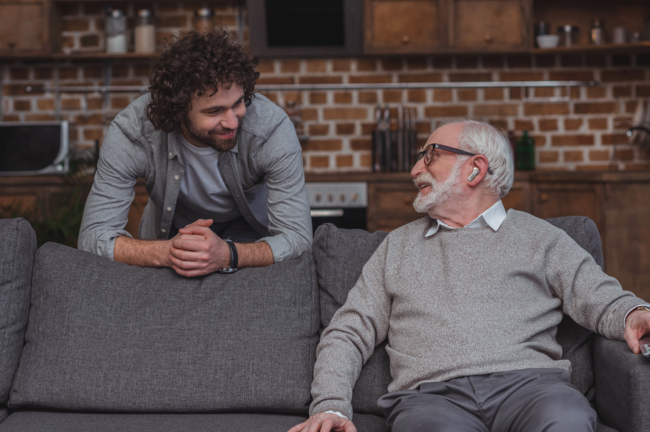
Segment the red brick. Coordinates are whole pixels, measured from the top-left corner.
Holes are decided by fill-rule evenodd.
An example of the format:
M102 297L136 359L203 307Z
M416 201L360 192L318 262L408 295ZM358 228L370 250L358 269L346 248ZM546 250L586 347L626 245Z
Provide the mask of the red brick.
M451 55L439 55L433 57L433 64L434 68L439 69L447 69L452 68L453 63L453 59Z
M329 131L329 125L327 124L313 124L309 126L309 135L327 135Z
M628 144L629 140L626 134L605 134L601 135L601 142L603 145L624 144Z
M24 84L5 85L3 90L5 96L15 96L38 95L45 93L41 90L38 90L38 86L43 84L31 83L22 83ZM32 91L28 93L26 89L27 86L31 86L33 87Z
M260 60L257 66L257 71L261 73L274 73L275 71L275 61L271 60Z
M183 15L173 15L171 16L159 16L157 22L157 28L182 28L187 26L187 17Z
M75 44L75 38L72 36L63 36L61 39L61 46L65 48L74 48Z
M488 120L488 123L497 129L498 129L502 131L507 131L508 127L508 121L503 119L490 119L492 120Z
M50 98L46 99L39 99L37 102L37 106L39 110L45 110L45 111L49 110L51 111L55 109L55 103L54 99L48 99Z
M89 31L89 20L86 18L75 18L73 19L65 19L61 20L61 31Z
M564 119L564 129L568 131L572 131L580 129L583 123L583 119Z
M631 127L633 126L633 119L630 117L617 117L615 118L614 119L614 129L622 129L626 130Z
M116 97L111 97L110 104L111 108L114 109L120 109L120 110L125 108L130 104L130 100L129 97L125 96L120 96Z
M29 69L20 67L21 68L11 68L9 74L10 79L15 80L25 80L29 79Z
M408 101L411 102L426 102L427 99L426 90L420 89L416 89L418 90L409 90L408 93Z
M281 63L281 72L284 73L295 73L300 72L300 60L282 60Z
M532 59L531 55L527 54L516 54L508 56L508 68L528 68L532 67Z
M392 82L392 77L389 75L364 75L360 76L349 76L349 83L388 83Z
M521 88L510 88L508 89L507 90L509 95L509 99L514 100L521 99L522 97L522 95Z
M332 70L335 72L347 72L351 70L351 60L345 59L336 59L332 60Z
M80 38L80 43L81 47L87 48L94 47L99 47L100 41L99 36L94 34L90 34L92 35L85 35Z
M408 57L406 60L407 69L410 70L421 70L426 69L427 65L427 58L425 57Z
M365 108L326 108L323 113L326 120L362 120L367 119L368 114L368 110Z
M592 102L590 103L576 103L574 106L574 112L577 114L616 114L618 111L618 106L616 102L600 102L596 103Z
M327 62L326 60L322 60L318 59L320 60L307 60L306 63L307 72L327 72Z
M381 62L382 70L387 71L398 71L403 69L403 64L401 59L382 59Z
M334 93L334 103L339 104L351 104L352 102L352 94L349 92L338 92Z
M362 154L361 157L360 162L360 166L365 167L371 167L372 162L372 158L371 154Z
M376 59L357 59L356 62L356 70L360 72L364 72L373 71L377 70L377 63Z
M447 102L452 101L453 97L453 95L452 90L448 89L435 89L434 91L434 95L433 100L436 102Z
M559 152L557 151L540 151L539 154L539 159L540 163L554 163L559 161Z
M486 100L502 100L503 98L503 89L499 88L487 88L483 90L484 98Z
M355 124L351 123L339 123L337 124L336 125L336 134L339 135L350 135L354 134L355 130Z
M334 84L343 82L341 76L306 76L299 78L299 84Z
M594 144L594 135L559 135L552 137L552 146L567 146L590 145Z
M309 95L309 100L310 104L326 104L327 102L327 93L323 92L310 92Z
M310 166L313 168L328 168L329 166L330 160L329 162L329 157L325 156L311 156L310 159Z
M536 67L541 68L547 68L554 67L556 62L555 57L555 55L551 54L545 54L541 55L536 55L535 57L535 61Z
M101 141L103 138L103 130L101 129L85 129L84 132L84 139L89 141L93 141L98 139Z
M359 138L355 139L351 139L350 144L351 148L354 150L371 150L371 139L369 138Z
M456 59L456 67L459 69L477 69L478 67L478 56L457 56Z
M604 82L631 81L645 81L645 70L623 70L605 71L605 70L601 72L601 81Z
M564 115L569 114L569 105L566 103L525 103L524 106L524 115Z
M511 116L518 115L519 104L490 104L488 105L474 105L474 115L479 116L490 116L494 115L503 116Z
M20 120L20 117L17 115L13 114L5 114L4 117L4 121L10 122L8 121L15 122Z
M474 89L457 89L457 97L459 101L476 101L477 99L477 91Z
M634 114L636 111L638 102L636 101L629 101L625 103L625 113L632 114Z
M84 67L83 70L83 78L87 79L92 78L102 78L103 76L103 72L101 67L97 66L98 67Z
M650 86L642 86L638 85L640 86L636 86L636 96L639 97L649 97L650 95Z
M582 151L564 151L563 154L563 161L566 162L580 162L584 160L584 155Z
M540 119L539 122L539 130L542 131L556 131L558 128L558 123L556 119Z
M607 118L593 118L588 120L590 130L606 130L608 127L608 122Z
M415 82L442 82L443 78L442 74L438 73L420 73L416 74L399 74L399 82L408 82L406 83Z
M30 111L31 109L31 101L29 100L14 100L14 110L17 111Z
M501 72L499 75L499 81L540 81L544 80L544 74L541 72Z
M352 167L353 165L353 156L351 155L337 155L336 158L336 166L341 168L348 167Z
M25 121L37 121L41 122L46 121L55 121L56 119L54 115L42 114L29 114L25 115ZM16 121L14 120L10 120L8 117L10 116L5 116L5 121Z
M425 108L425 117L429 118L444 117L460 117L468 115L468 111L467 106L461 105L454 106L452 105L445 105L443 106L431 106Z
M545 146L546 142L546 137L542 135L530 135L534 142L536 147L541 147Z
M594 76L593 71L582 71L551 71L549 75L549 80L554 81L589 81L594 80Z
M498 55L490 55L484 56L482 60L483 66L485 68L502 68L503 66L503 61L504 57L505 56L501 55L496 54Z
M303 150L308 151L334 151L342 149L342 140L331 139L319 140L315 139L311 139L303 145Z
M384 90L383 93L383 99L384 103L398 103L402 102L402 94L403 94L401 90Z
M416 125L416 129L417 133L422 134L430 134L431 132L431 123L429 122L417 122Z
M373 104L377 103L378 98L377 93L376 91L373 91L369 92L359 92L358 96L358 100L360 104Z
M603 98L607 97L607 88L605 87L587 87L586 91L587 95L587 98L591 99L598 98Z
M257 81L257 85L275 85L290 84L294 84L294 78L292 77L260 77Z
M64 109L80 109L81 107L81 100L77 98L64 98L66 99L61 99L61 108Z
M302 118L304 121L308 121L317 120L318 118L318 110L314 108L303 108L302 111Z
M111 77L114 78L123 78L128 77L128 67L125 65L114 65L112 68L111 73Z
M492 81L492 76L490 72L486 73L449 73L449 81L454 82L463 82L486 81Z
M69 128L69 134L68 132L69 137L69 141L75 141L79 140L79 130L76 128L73 127Z
M101 109L103 101L103 97L88 97L86 101L86 107L91 110L94 109Z
M560 61L562 66L565 67L581 67L582 65L582 59L581 55L577 54L566 54L560 56Z
M533 121L527 120L515 120L514 125L515 125L514 130L517 131L534 131L535 127Z
M632 161L634 158L634 153L632 149L617 149L615 152L615 159L619 161Z
M147 64L137 64L133 66L133 72L135 77L147 77L150 75L151 69L151 65Z
M75 124L80 125L102 125L103 121L102 114L97 113L95 114L81 114L76 116L74 120Z
M610 158L609 151L607 150L590 150L589 153L589 160L592 161L608 161Z
M112 80L112 85L129 86L142 86L144 83L142 79L116 79Z
M630 86L616 86L612 88L612 92L614 97L631 97L632 95L632 87Z
M53 77L53 70L50 66L46 68L35 68L34 73L34 78L37 79L41 79L45 80L54 78Z
M604 171L611 170L614 168L610 165L604 164L599 164L595 165L591 164L587 165L582 165L580 164L575 166L575 170L578 171Z

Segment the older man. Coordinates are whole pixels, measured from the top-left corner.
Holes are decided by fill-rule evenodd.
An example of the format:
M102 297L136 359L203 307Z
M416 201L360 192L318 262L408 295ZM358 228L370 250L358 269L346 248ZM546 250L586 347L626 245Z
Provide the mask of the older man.
M508 193L513 181L512 153L507 139L490 125L469 120L442 126L432 134L411 173L419 191L414 207L428 216L391 232L365 266L359 280L323 334L318 350L312 392L311 418L289 431L353 431L351 395L363 364L387 336L392 378L388 393L378 401L393 432L465 431L595 431L597 417L584 396L570 384L570 362L561 359L561 348L554 337L564 312L583 326L609 338L626 339L633 352L639 353L638 341L650 328L650 314L640 299L622 289L617 281L604 273L590 255L561 230L526 213L513 210L506 212L500 199Z

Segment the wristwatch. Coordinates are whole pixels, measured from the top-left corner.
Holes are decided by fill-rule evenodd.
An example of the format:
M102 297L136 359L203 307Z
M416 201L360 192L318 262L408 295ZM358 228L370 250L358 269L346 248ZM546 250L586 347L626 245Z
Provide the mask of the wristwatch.
M216 272L221 273L230 274L234 273L238 271L238 256L237 249L234 242L229 239L224 240L229 247L230 251L230 257L231 255L230 263L229 267L222 268L217 270Z

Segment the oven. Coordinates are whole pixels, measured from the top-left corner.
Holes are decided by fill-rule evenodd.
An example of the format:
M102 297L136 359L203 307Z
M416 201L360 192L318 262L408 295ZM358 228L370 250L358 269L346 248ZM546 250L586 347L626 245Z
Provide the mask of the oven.
M367 217L368 195L366 182L307 182L306 187L309 198L312 222L314 233L317 227L329 222L339 228L350 229L367 229Z

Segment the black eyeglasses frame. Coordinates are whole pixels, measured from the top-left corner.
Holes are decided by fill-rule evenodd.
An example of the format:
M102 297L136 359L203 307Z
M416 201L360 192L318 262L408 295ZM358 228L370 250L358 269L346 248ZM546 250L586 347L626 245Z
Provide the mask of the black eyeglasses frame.
M416 163L424 157L428 151L429 147L433 147L434 149L438 149L443 150L461 155L476 156L476 154L472 153L459 149L436 143L432 143L425 147L422 151L417 153L416 158ZM433 159L432 157L428 164L425 158L425 165L429 166ZM492 170L488 165L488 173L493 174Z

